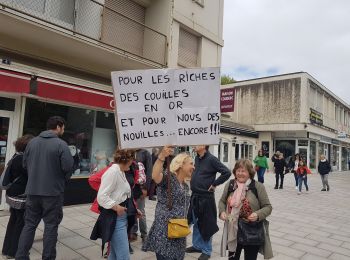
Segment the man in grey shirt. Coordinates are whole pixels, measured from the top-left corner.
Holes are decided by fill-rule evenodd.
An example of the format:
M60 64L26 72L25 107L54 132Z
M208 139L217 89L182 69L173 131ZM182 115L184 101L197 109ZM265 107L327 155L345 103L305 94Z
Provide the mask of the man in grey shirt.
M36 229L42 218L44 222L43 246L42 259L56 259L56 247L58 232L58 227L63 217L63 203L65 186L71 176L73 168L73 159L66 142L57 137L64 135L65 121L62 117L56 116L48 118L47 125L47 131L40 132L40 135L32 139L27 146L23 158L23 166L27 169L28 175L28 181L25 192L27 196L24 228L20 236L18 249L16 255L16 259L22 259L29 260L29 252L33 243Z

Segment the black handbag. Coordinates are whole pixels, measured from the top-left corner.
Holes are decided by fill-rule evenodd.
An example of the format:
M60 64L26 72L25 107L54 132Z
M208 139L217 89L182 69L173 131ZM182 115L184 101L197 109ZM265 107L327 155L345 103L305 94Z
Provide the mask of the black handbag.
M238 229L237 238L238 244L245 245L263 245L265 242L265 237L263 223L262 221L248 222L240 218L238 221Z

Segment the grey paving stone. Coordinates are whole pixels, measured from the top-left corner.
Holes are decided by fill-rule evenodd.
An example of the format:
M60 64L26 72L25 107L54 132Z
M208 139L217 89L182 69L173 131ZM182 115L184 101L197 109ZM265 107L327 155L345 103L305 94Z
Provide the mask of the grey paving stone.
M336 260L348 260L350 259L349 256L342 255L340 254L335 253L333 254L329 257L329 259Z
M297 243L291 246L292 248L316 255L321 257L325 257L325 258L331 255L331 252L312 246L305 245L303 244Z
M273 246L273 250L284 255L291 256L289 257L294 257L294 259L296 259L302 257L307 252L300 250L298 250L288 247L275 244Z
M74 250L80 249L95 245L96 244L90 241L92 240L89 240L80 236L72 236L74 237L69 237L61 239L60 240L61 243Z
M331 245L324 243L322 243L317 246L317 247L332 252L341 254L349 257L350 260L350 250L342 247L339 247Z
M313 234L311 234L306 237L308 239L317 241L327 243L335 246L339 246L344 242L339 240L338 240L325 237Z
M313 255L308 253L309 254L304 255L301 259L302 260L325 260L328 258L324 258L317 255Z

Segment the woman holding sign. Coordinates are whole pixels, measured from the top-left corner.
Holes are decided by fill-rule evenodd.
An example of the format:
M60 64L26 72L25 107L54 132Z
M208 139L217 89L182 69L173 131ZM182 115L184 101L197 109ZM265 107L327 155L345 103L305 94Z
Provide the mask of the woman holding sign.
M152 178L158 186L157 192L158 200L155 212L155 219L151 228L145 245L145 249L156 252L157 260L177 260L184 259L186 246L186 238L188 227L184 227L184 232L180 235L171 233L169 224L170 226L172 222L183 222L184 226L187 226L187 219L184 219L187 214L188 207L190 202L189 188L185 181L185 180L190 179L194 169L194 163L190 155L183 153L178 154L172 161L170 165L170 171L163 172L163 165L165 161L173 152L173 148L169 146L165 146L159 154L152 171Z

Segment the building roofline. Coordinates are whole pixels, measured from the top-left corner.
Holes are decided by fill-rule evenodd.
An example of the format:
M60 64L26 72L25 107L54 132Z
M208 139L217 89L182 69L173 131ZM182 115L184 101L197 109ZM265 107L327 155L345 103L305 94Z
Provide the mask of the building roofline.
M241 83L252 82L254 85L253 81L265 80L269 79L289 76L296 75L301 76L299 77L305 76L309 79L313 81L324 91L334 99L336 100L346 107L350 110L350 104L344 100L342 99L329 89L326 87L308 72L301 71L299 72L295 72L282 74L269 76L256 78L239 81L235 81L237 82L231 84L223 85L223 88L236 87L240 86L240 87L245 85L240 85Z

